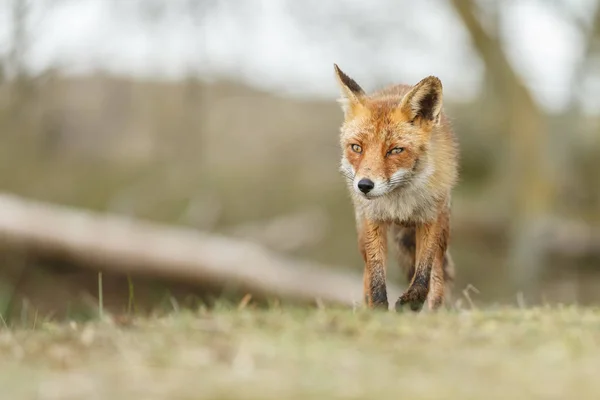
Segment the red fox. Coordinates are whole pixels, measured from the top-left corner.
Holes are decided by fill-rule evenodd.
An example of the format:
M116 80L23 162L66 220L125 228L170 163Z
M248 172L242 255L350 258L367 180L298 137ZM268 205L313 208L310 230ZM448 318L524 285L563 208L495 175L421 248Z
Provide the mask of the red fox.
M456 137L442 108L442 83L437 77L428 76L413 86L395 85L369 95L334 63L335 74L342 91L341 103L344 115L340 138L342 153L340 171L346 179L355 211L359 249L365 262L364 277L364 301L369 308L388 308L386 281L387 235L391 232L400 257L399 261L410 283L408 288L394 304L399 312L408 306L413 311L420 311L426 300L431 311L437 309L444 304L454 277L454 266L448 251L450 224L449 218L451 192L458 178L459 151Z

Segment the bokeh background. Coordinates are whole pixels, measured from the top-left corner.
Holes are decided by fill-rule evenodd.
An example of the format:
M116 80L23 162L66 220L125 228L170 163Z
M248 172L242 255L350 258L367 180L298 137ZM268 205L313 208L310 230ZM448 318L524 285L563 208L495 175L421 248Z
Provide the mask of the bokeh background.
M342 118L333 71L334 62L369 91L397 82L413 84L430 73L439 76L444 85L444 103L459 138L461 149L461 178L453 196L451 250L457 266L456 294L471 285L479 290L470 297L479 304L597 303L600 299L600 75L600 2L595 0L429 0L415 1L217 0L1 0L0 11L0 190L34 199L190 227L256 241L288 256L313 260L360 272L361 268L351 205L338 168L339 158L338 131ZM71 317L95 313L96 274L59 259L47 259L4 246L0 254L0 313L7 315L30 310ZM163 304L171 295L194 296L198 289L177 283L135 277L136 303L143 309ZM128 279L124 275L105 276L106 306L118 311L127 307ZM404 284L398 267L391 262L388 268L389 280Z

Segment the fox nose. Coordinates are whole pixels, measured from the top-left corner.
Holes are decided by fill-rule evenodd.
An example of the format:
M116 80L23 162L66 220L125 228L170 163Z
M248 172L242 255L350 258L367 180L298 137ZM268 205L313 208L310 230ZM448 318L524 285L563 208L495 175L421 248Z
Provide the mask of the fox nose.
M364 178L359 181L357 185L360 191L366 194L371 191L374 187L375 186L374 182L369 179L365 178Z

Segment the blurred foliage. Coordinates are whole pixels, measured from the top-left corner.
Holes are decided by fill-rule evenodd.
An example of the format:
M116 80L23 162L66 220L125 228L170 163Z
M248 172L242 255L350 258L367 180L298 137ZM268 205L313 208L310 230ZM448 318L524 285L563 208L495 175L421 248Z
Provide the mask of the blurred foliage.
M289 254L356 269L363 268L355 243L353 211L342 179L337 170L339 159L338 132L342 114L334 100L299 99L259 90L239 82L220 80L210 84L192 75L178 82L149 81L100 72L82 77L67 76L59 69L49 69L38 75L23 73L0 79L0 189L37 199L123 214L228 234L247 223L268 221L280 216L314 208L325 214L320 241L291 249ZM526 193L539 176L548 177L553 187L543 199L546 216L574 219L596 229L600 224L600 189L598 173L600 166L600 117L573 107L561 114L546 115L531 98L511 108L510 102L530 95L506 58L497 69L492 68L504 54L497 35L474 27L471 32L474 44L487 62L488 79L479 97L469 102L445 101L446 111L451 117L461 145L461 179L453 198L454 215L452 250L458 268L457 296L468 283L478 287L483 301L516 301L507 260L514 244L512 222L528 216L529 208L513 201L529 201ZM593 286L600 276L600 265L596 258L537 259L541 266L534 278L542 283L540 296L549 301L599 301ZM27 284L4 259L0 277L0 308L22 304L8 297L38 298L39 286ZM94 296L93 276L73 272L41 282L72 288L78 279L86 283L88 296ZM7 70L22 69L17 49L25 34L15 30L16 49L3 64ZM25 261L25 269L54 271L47 262ZM456 8L465 7L465 18L471 18L473 3L455 0ZM590 33L590 43L597 40L598 21L584 26ZM389 279L400 280L400 270L390 263ZM540 119L530 126L520 120L531 116L534 109ZM528 181L516 185L525 167L530 171ZM589 45L587 60L598 56L596 45ZM127 298L126 280L122 277L119 294ZM150 7L144 12L160 15L162 9ZM540 164L534 153L546 160Z

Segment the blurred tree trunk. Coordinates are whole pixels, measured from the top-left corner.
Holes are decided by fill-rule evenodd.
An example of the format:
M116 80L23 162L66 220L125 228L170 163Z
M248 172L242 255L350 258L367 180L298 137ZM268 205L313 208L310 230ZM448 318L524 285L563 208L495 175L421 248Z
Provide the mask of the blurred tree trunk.
M24 75L24 59L28 44L27 35L27 28L26 24L29 11L29 7L26 0L11 0L11 27L10 48L8 58L9 69L14 78L18 79Z
M586 101L599 95L598 90L594 91L594 81L600 77L600 2L597 2L595 11L587 21L574 15L566 2L556 2L563 8L558 10L570 24L578 29L583 42L583 50L582 55L576 63L570 82L571 90L568 107L562 118L564 126L568 127L570 134L562 135L558 144L561 148L570 150L569 156L562 158L560 168L562 178L561 197L564 203L569 203L571 209L575 208L581 216L590 224L600 224L600 186L596 183L598 179L598 164L595 160L600 152L600 141L598 137L598 124L593 124L589 115L584 115L587 107ZM582 194L574 197L573 190ZM574 134L578 134L577 140L574 140Z
M573 88L571 100L571 106L577 102L577 96L580 92L585 91L585 81L591 74L598 73L595 69L598 61L596 57L600 55L600 4L597 4L595 12L591 20L589 27L585 27L582 23L577 23L584 37L584 51L583 56L573 75L571 85Z
M34 85L27 72L26 65L26 56L31 42L28 29L28 22L30 15L30 2L26 0L11 0L6 2L7 18L10 22L7 27L7 50L3 59L2 72L4 84L0 119L0 129L4 139L10 141L9 149L1 156L6 157L13 148L30 148L36 139L32 132L32 127L36 123L35 118L32 114L33 110L32 103L34 96Z
M543 248L540 241L536 239L545 218L550 210L554 187L545 159L546 131L545 118L529 91L511 65L496 34L488 32L483 26L476 14L476 4L471 0L452 0L452 4L470 35L473 45L484 63L494 88L504 106L500 110L498 123L504 124L509 144L508 164L505 189L507 190L507 215L511 220L509 252L509 263L511 278L517 290L526 290L528 294L534 292L541 270Z

